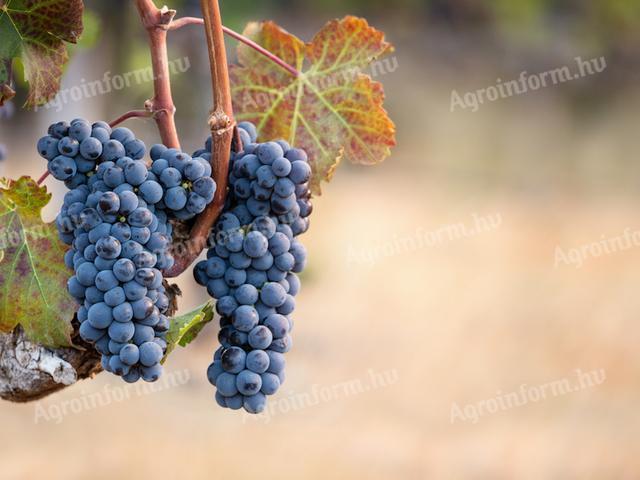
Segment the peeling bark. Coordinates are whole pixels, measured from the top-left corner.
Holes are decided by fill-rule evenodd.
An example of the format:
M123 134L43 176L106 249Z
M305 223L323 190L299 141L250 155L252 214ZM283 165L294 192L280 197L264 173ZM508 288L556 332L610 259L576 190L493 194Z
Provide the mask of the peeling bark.
M21 327L17 327L13 332L6 334L0 333L0 399L21 403L40 399L76 383L77 381L93 377L102 371L100 363L100 355L93 347L82 340L77 333L78 322L74 319L75 335L72 340L78 348L51 349L34 343L27 339ZM165 284L170 302L168 316L172 316L177 311L177 298L181 293L176 285Z
M27 339L22 328L18 327L10 334L0 334L0 398L16 402L25 402L37 400L75 383L79 380L94 376L101 371L100 362L100 356L92 347L85 344L84 350L74 348L54 349L48 349Z

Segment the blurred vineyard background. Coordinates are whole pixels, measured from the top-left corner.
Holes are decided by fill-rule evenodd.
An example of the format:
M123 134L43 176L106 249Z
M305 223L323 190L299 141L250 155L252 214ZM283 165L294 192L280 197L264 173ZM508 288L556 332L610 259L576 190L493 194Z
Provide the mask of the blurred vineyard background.
M295 317L294 349L288 356L288 380L267 423L217 408L204 373L217 342L215 325L210 325L189 350L175 353L166 365L168 373L186 373L188 381L153 393L132 391L124 401L113 400L123 385L103 374L34 405L0 404L0 478L156 478L405 479L635 479L640 477L636 442L640 428L640 377L637 273L640 263L640 246L607 255L587 255L581 268L557 261L556 253L640 229L636 208L640 180L638 116L640 109L640 3L636 0L493 0L415 0L221 1L225 25L240 31L248 21L270 19L307 41L327 20L349 14L364 16L396 46L394 68L375 79L384 83L388 109L397 126L398 146L384 164L370 169L344 164L317 202L310 232L303 238L311 255ZM146 41L131 1L87 1L86 36L74 50L62 88L147 67ZM1 176L40 175L46 167L33 146L51 121L82 116L92 120L115 118L127 109L138 108L150 94L151 84L143 84L39 112L20 111L12 120L0 121L0 143L6 143L10 157L0 165ZM170 34L170 59L189 59L189 70L173 77L178 126L185 150L198 149L207 134L205 121L211 96L203 32L195 26ZM508 80L565 66L574 69L576 59L606 58L606 69L600 73L479 106L478 112L451 108L451 92L472 92ZM452 419L452 405L468 406L522 388L575 377L575 369L606 371L604 383L480 417L478 421ZM475 235L450 236L432 246L418 243L421 232L449 231L451 225L473 226L490 217L497 221ZM186 273L180 279L183 312L206 301L206 295ZM64 415L55 413L92 393L113 399L107 406ZM320 387L339 392L317 404L296 404L295 399ZM158 140L152 122L139 120L127 123L149 144ZM197 1L170 0L181 16L198 15ZM64 189L49 179L55 198L45 215L52 219ZM341 394L342 385L360 381L368 386L355 394ZM371 382L371 373L390 376L385 383ZM231 59L235 42L228 40Z

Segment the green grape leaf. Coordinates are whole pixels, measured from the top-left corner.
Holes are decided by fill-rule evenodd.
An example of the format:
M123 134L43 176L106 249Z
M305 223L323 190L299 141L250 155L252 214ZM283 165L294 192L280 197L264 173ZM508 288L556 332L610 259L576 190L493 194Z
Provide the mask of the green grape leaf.
M168 356L177 346L186 347L194 340L205 326L214 319L214 310L212 302L209 302L182 316L172 318L170 324L170 328L166 336L167 348L163 363Z
M254 122L262 140L283 138L308 152L313 173L310 184L313 192L319 195L321 181L329 181L342 158L361 165L373 165L381 162L390 155L390 150L395 144L395 126L383 107L384 95L383 86L362 72L377 59L394 51L393 47L385 41L383 33L369 26L365 19L348 16L342 19L328 22L310 43L305 43L272 22L250 23L246 28L244 34L297 69L301 74L297 77L244 44L238 47L238 64L230 67L234 109L238 121L246 120Z
M0 92L3 86L11 86L10 69L6 67L15 58L20 58L24 66L25 76L29 83L29 92L26 102L26 107L32 107L46 103L59 91L64 66L69 58L65 42L76 44L83 30L82 16L84 7L82 0L0 0L0 64L4 64L5 68L0 68ZM0 103L5 99L0 98Z
M44 187L39 187L34 180L28 177L22 177L16 181L0 179L0 332L10 332L20 323L30 340L51 347L71 346L72 323L78 305L67 291L66 284L71 274L63 261L67 248L59 239L55 224L42 222L41 211L49 203L51 196Z

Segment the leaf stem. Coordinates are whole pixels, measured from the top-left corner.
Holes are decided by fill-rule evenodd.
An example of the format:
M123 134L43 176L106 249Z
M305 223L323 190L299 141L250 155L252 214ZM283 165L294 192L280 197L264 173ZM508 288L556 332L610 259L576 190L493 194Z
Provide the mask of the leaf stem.
M110 127L115 127L118 125L131 118L144 118L153 117L153 112L146 110L133 110L127 112L109 123Z
M247 37L223 25L222 28L223 32L230 36L252 48L290 73L295 77L299 77L301 73L295 68L287 63L282 59ZM203 25L205 20L195 17L184 17L172 21L168 28L170 30L175 30L188 25Z
M37 185L40 186L49 175L50 174L48 170L37 180Z

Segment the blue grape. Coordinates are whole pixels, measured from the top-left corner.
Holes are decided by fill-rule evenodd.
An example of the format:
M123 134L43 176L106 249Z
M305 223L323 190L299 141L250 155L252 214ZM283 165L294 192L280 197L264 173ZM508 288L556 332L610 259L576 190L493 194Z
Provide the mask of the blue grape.
M123 285L123 286L127 299L131 301L135 301L140 300L145 297L147 292L147 288L134 281L129 281Z
M221 363L222 369L226 372L236 374L240 372L245 369L246 358L247 356L243 349L236 347L231 347L222 352Z
M251 306L245 305L241 305L234 311L233 316L233 326L237 329L244 332L249 332L258 324L259 320L258 312Z
M259 293L256 287L250 284L246 283L238 287L234 295L239 305L252 305L256 303L259 297Z
M94 328L99 329L103 329L108 327L112 322L112 309L106 304L101 302L95 304L88 309L88 321L90 325Z
M234 269L238 269L242 270L246 269L251 265L252 259L247 255L241 251L239 252L234 252L229 255L229 263Z
M48 160L52 160L59 155L58 146L59 140L49 135L47 135L39 140L37 144L37 150L40 155L44 158Z
M258 146L257 150L257 155L261 163L266 165L270 165L278 158L282 157L284 153L280 145L274 142L268 142Z
M125 302L121 304L114 307L112 312L113 318L116 322L125 323L130 322L133 318L133 310L130 303Z
M131 130L125 127L119 127L114 129L111 133L111 138L118 141L122 144L126 143L135 139L135 136Z
M222 395L226 397L230 397L235 395L239 392L236 385L236 375L226 372L224 372L217 377L216 382L217 391Z
M174 187L176 187L180 185L182 181L182 176L179 170L172 167L162 169L159 177L160 181L164 187L168 189ZM156 164L164 160L161 160L154 162ZM167 165L168 165L168 162L164 161ZM157 172L154 173L158 174Z
M112 270L105 270L100 272L96 275L95 282L97 288L103 292L106 292L118 286L118 280L115 276Z
M205 209L207 205L207 201L205 198L194 192L191 192L188 197L186 208L191 214L197 214L202 213Z
M93 263L86 262L79 266L76 271L76 276L80 284L86 287L89 287L95 284L95 279L98 272L97 268L95 267Z
M150 152L150 156L153 161L155 161L161 158L164 153L168 150L167 147L161 144L156 144L151 147Z
M78 154L80 145L78 141L70 137L64 137L58 142L57 147L60 154L69 157L73 157Z
M124 146L117 140L113 139L108 141L103 144L103 151L101 157L103 161L114 161L125 156L126 152Z
M154 343L155 335L155 331L152 327L145 325L141 323L135 323L135 332L132 341L135 344L139 346L149 342Z
M76 165L73 159L67 156L59 155L49 162L48 167L49 171L53 177L59 180L65 180L69 179L75 175L77 171Z
M134 186L139 186L147 180L148 174L146 165L142 162L133 161L133 162L128 163L124 169L124 174L126 182Z
M96 251L98 255L102 258L110 260L111 259L116 259L120 255L121 251L121 244L116 238L111 236L106 236L97 241L96 246Z
M69 292L72 296L80 299L84 298L86 288L81 284L75 276L71 277L67 283L67 287Z
M121 343L125 343L129 342L133 338L135 331L135 324L132 322L123 323L119 322L112 322L108 329L109 336L115 341Z
M205 176L206 167L204 163L193 159L185 163L183 173L185 178L193 182L197 180L201 177Z
M251 231L245 236L243 243L243 249L246 254L250 257L254 258L258 258L266 254L269 246L269 241L261 232L257 231Z
M286 177L290 173L292 169L292 165L290 161L284 157L279 157L274 160L271 166L274 174L279 177Z
M150 382L154 382L158 380L162 374L163 368L161 364L156 364L150 367L141 367L141 374L144 381Z
M142 140L134 139L124 143L125 151L126 155L134 160L138 160L142 159L145 155L146 151L146 147Z
M211 363L207 371L207 378L210 383L214 386L216 385L216 380L224 371L222 367L221 362L215 362Z
M139 190L142 197L147 203L151 204L155 204L159 202L162 198L164 193L162 188L160 184L155 181L147 180L140 185Z
M168 208L172 210L178 211L185 207L187 200L187 195L185 190L181 187L176 186L168 189L165 194L164 201Z
M255 373L261 374L266 372L269 366L269 358L266 352L260 349L256 349L248 353L246 357L246 368Z
M94 328L88 321L84 321L86 322L81 323L79 331L81 337L86 341L91 342L95 342L99 340L104 334L104 330Z
M257 137L257 131L255 126L250 122L245 121L238 124L238 128L242 129L244 131L249 135L250 141L252 143L256 141Z
M110 132L106 129L102 127L97 126L99 127L94 126L92 129L91 136L97 140L101 142L101 145L109 141L110 137Z
M258 325L252 329L249 333L248 337L248 341L250 346L255 349L264 350L272 343L273 337L272 333L266 326L262 325Z
M54 137L60 139L67 136L69 129L69 125L66 121L61 121L53 124L49 127L48 133Z
M280 382L279 377L275 374L266 372L261 374L261 378L262 382L261 391L264 395L272 395L276 393L280 387Z
M213 200L217 187L215 181L210 177L206 176L200 178L193 182L193 191L205 199L206 202L209 203Z
M139 350L137 346L133 344L127 344L121 349L119 353L120 361L124 364L129 366L133 366L137 364L140 359L140 354Z
M256 394L260 391L262 384L262 380L259 374L246 369L237 374L236 381L236 387L238 391L242 394L246 396L251 396Z
M235 311L238 306L238 302L236 300L233 296L228 295L220 298L216 303L216 308L219 314L229 316Z

